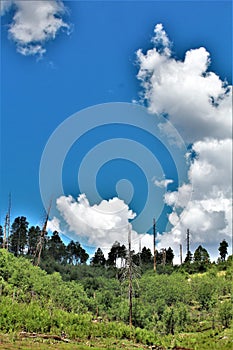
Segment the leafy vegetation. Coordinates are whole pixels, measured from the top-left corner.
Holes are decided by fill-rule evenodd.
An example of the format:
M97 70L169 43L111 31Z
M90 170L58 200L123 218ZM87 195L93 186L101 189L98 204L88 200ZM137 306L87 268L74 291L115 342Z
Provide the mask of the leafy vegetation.
M220 258L217 263L211 263L207 250L200 245L192 256L191 252L185 263L180 266L173 266L173 253L171 248L165 249L161 252L157 252L157 272L153 272L153 258L150 250L144 247L140 255L132 252L133 268L133 312L132 316L133 326L129 327L129 304L128 299L129 285L127 265L127 248L116 241L109 252L108 259L104 257L102 250L98 248L89 266L86 264L87 254L78 242L71 241L66 247L57 232L45 239L40 266L33 266L33 258L40 233L39 227L29 227L25 217L19 217L12 226L9 248L10 252L5 249L0 249L0 333L2 334L0 344L13 338L19 345L25 343L25 350L32 340L19 340L20 332L47 334L59 336L64 335L74 343L56 345L58 349L84 349L92 344L93 348L119 349L123 347L129 349L136 344L141 350L153 344L163 349L170 349L181 346L191 349L229 349L232 344L232 279L233 275L232 256L227 257L227 246L224 240L219 246ZM0 229L2 247L3 245L3 233ZM49 340L45 340L49 350ZM42 339L34 339L36 343ZM120 263L117 268L117 258Z

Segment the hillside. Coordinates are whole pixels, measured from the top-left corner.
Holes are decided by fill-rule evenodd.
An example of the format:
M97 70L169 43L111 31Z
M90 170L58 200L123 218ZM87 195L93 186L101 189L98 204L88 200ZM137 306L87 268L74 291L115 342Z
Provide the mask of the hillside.
M204 273L197 273L190 275L182 269L174 269L168 274L163 273L159 274L150 269L133 280L133 327L128 326L129 309L128 304L128 279L120 269L117 276L111 277L111 272L104 272L101 267L83 266L76 266L73 270L73 280L68 276L62 276L57 272L49 274L39 267L33 266L29 260L24 257L16 257L4 249L0 249L0 300L1 304L0 313L0 348L4 349L13 339L19 341L23 331L24 336L34 332L41 335L63 336L74 345L62 343L61 348L74 349L81 344L101 346L99 348L117 349L125 347L127 350L136 345L142 349L155 344L163 349L169 349L181 346L191 349L217 349L226 350L232 347L232 311L231 288L233 271L231 256L225 264L212 266ZM56 339L39 338L35 338L39 343L46 342L48 348ZM74 270L79 277L75 279Z

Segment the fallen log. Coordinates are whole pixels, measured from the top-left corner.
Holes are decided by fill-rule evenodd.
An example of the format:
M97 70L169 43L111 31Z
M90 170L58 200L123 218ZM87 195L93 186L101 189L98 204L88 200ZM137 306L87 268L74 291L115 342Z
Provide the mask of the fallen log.
M19 333L20 337L25 338L38 338L47 339L51 339L59 341L68 342L66 343L70 342L70 340L63 336L54 335L48 334L41 334L35 333L21 332Z

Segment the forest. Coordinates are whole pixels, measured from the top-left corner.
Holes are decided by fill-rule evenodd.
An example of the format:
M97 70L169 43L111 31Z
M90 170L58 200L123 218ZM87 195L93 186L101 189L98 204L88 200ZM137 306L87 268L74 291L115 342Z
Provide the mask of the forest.
M4 229L0 226L0 348L10 348L9 344L22 342L22 336L26 337L36 333L38 337L34 336L34 344L45 345L41 349L50 348L51 344L63 342L62 349L106 349L134 348L143 349L221 349L226 350L232 348L232 280L233 274L232 255L228 255L228 244L224 239L217 248L219 255L217 262L211 262L207 250L200 245L193 254L189 251L182 265L173 265L174 254L170 246L156 253L157 269L153 270L153 254L144 246L140 254L129 250L118 242L114 242L106 259L100 246L91 259L79 242L70 241L66 246L56 230L51 236L44 234L39 257L37 253L42 231L39 227L30 226L24 216L16 218L12 224L8 242L4 241ZM130 280L132 289L130 306ZM22 349L30 349L35 347L22 347ZM130 308L132 313L130 323Z

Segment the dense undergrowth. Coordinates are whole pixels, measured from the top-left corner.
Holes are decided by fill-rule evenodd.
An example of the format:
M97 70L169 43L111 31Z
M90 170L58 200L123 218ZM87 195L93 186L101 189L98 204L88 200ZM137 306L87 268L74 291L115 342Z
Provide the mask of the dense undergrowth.
M3 249L0 249L0 333L16 334L23 331L30 332L56 334L65 333L68 338L74 341L114 339L126 339L147 345L156 344L169 348L180 345L193 349L230 349L232 345L232 301L231 297L232 273L232 265L230 257L223 267L213 266L205 273L190 275L181 269L168 274L157 274L150 270L146 271L134 284L133 315L133 327L128 326L128 282L116 277L108 278L94 273L91 266L85 266L86 272L79 280L64 281L58 272L48 274L40 268L34 266L24 257L17 258Z

